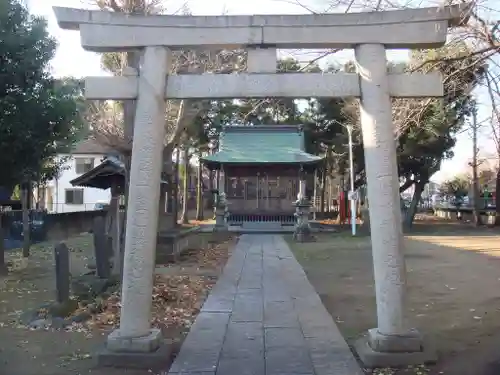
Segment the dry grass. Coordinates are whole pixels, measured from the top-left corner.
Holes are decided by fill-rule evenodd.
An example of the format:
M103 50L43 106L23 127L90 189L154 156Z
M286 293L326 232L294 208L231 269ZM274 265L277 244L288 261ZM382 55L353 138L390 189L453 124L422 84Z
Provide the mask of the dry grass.
M496 367L495 361L500 359L497 349L500 341L500 244L500 237L486 232L473 235L460 234L406 236L406 255L408 275L408 315L412 324L433 338L440 355L439 363L428 370L430 374L475 375L492 375L500 373L500 366ZM348 341L353 340L368 329L376 326L375 303L371 251L368 237L353 238L344 234L321 234L315 243L304 245L291 243L292 250L305 269L312 283ZM402 374L417 374L419 370L413 369L398 372Z

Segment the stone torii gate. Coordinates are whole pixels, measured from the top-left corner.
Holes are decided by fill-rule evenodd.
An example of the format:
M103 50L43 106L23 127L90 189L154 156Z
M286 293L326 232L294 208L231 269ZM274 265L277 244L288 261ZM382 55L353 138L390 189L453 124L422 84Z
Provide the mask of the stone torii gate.
M387 74L386 49L433 48L444 45L448 28L466 23L465 8L454 6L367 13L306 15L201 16L133 15L55 7L55 12L60 28L80 31L82 47L89 51L106 52L143 50L143 59L139 72L131 76L87 78L86 83L86 98L93 99L137 100L125 245L125 256L120 327L108 336L107 347L110 352L151 353L159 350L162 333L150 327L151 299L157 233L163 142L165 135L165 99L199 99L254 98L361 97L361 122L365 153L368 197L370 202L371 238L374 268L378 325L357 348L361 357L368 365L391 364L399 365L422 362L428 357L420 335L408 327L404 315L406 282L397 167L390 97L440 97L444 94L440 74ZM313 74L276 74L277 48L282 49L320 48L355 49L357 73ZM170 50L187 48L214 49L248 49L248 72L244 74L169 75L171 67Z

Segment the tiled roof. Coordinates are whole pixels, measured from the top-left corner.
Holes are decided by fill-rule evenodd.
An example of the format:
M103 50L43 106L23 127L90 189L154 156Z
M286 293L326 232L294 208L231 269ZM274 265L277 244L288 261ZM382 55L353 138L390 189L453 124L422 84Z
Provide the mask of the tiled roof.
M76 144L71 154L90 154L105 155L113 151L110 147L103 146L93 139L87 139L83 140Z
M90 187L102 189L107 189L112 187L114 183L123 187L125 184L125 168L123 163L118 159L114 157L108 157L103 162L87 172L69 182L74 186Z
M202 158L203 162L210 163L255 164L306 164L317 163L324 158L304 152L304 134L298 127L294 126L264 125L260 126L229 126L224 129L220 136L219 143L220 143L219 152Z

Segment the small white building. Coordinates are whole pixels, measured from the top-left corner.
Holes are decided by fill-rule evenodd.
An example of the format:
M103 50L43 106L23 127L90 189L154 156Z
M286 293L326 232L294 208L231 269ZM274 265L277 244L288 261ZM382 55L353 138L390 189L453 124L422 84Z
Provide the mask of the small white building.
M58 157L67 159L65 166L57 179L49 181L45 192L45 206L48 212L53 213L71 212L95 210L103 203L108 204L111 197L110 189L104 190L87 187L73 187L69 181L87 172L100 164L109 151L99 144L92 140L84 140L76 145L74 150L70 155L62 154Z

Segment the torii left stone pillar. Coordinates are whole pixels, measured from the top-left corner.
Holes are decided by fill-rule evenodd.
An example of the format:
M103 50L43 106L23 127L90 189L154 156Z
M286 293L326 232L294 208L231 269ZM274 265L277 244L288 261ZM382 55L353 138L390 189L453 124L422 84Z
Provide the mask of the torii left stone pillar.
M150 323L158 220L158 204L160 196L160 182L162 167L162 156L165 134L165 101L164 97L169 63L169 51L163 47L145 47L144 60L139 76L137 105L134 128L135 128L131 165L124 261L120 326L108 336L106 353L99 358L102 363L115 353L150 353L158 351L161 343L161 330L152 328ZM130 355L122 358L134 359Z

